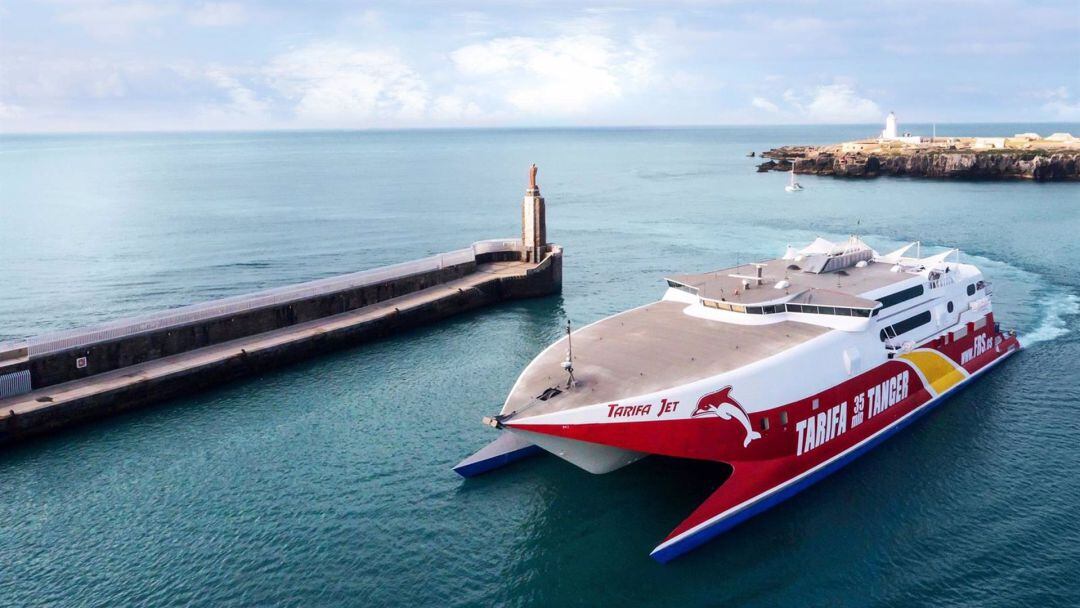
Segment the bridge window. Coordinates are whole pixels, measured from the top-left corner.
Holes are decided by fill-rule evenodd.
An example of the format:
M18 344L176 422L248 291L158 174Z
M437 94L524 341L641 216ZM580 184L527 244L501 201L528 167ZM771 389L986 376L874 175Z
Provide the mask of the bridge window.
M908 318L882 330L879 335L881 341L884 342L889 338L899 336L915 329L923 325L930 323L932 317L930 311L925 311L921 313Z
M669 287L677 289L693 295L698 295L698 289L675 281L668 279L667 283Z
M921 284L916 286L883 296L877 300L882 304L882 309L888 308L906 301L920 296L924 294L924 288Z
M777 314L785 312L811 314L818 314L840 316L850 316L867 318L873 315L875 311L870 309L792 304L780 304L764 306L745 306L706 299L702 299L701 304L706 307L733 312L760 315Z
M974 283L967 285L966 292L967 290L967 295L970 296L974 295L976 291L976 285Z

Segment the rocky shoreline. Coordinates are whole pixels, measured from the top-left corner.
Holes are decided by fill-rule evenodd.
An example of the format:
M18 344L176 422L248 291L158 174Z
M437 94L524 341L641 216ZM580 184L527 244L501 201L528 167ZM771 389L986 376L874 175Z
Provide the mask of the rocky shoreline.
M882 176L893 176L944 179L1062 181L1080 181L1080 150L1059 151L1036 149L1014 150L1010 149L962 150L916 147L893 150L843 152L842 145L825 146L784 146L763 152L761 156L770 160L758 165L758 172L777 171L790 171L793 163L795 173L854 178L872 178Z

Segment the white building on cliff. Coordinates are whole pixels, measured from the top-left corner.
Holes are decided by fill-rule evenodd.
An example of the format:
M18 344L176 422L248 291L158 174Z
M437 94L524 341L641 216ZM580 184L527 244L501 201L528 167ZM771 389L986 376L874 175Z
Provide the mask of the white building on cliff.
M879 143L894 142L913 144L921 143L922 139L920 136L914 136L907 132L902 136L898 134L898 126L895 114L891 111L886 119L885 128L881 133L878 139Z

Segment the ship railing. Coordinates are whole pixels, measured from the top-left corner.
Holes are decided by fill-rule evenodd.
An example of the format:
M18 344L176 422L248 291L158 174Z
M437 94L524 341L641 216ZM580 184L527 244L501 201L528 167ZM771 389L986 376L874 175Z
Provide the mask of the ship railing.
M147 332L162 330L220 317L229 316L269 306L284 304L317 296L366 286L393 279L472 262L478 253L520 250L520 240L506 239L495 239L475 243L469 247L398 264L271 289L114 321L92 327L67 330L15 341L0 342L0 361L20 355L24 357L34 357ZM12 357L5 357L3 353L12 353Z
M521 239L490 239L473 243L472 248L474 255L502 252L516 251L520 252L523 247Z
M956 283L951 274L946 273L939 278L935 280L929 281L929 286L931 290L936 289L950 285Z

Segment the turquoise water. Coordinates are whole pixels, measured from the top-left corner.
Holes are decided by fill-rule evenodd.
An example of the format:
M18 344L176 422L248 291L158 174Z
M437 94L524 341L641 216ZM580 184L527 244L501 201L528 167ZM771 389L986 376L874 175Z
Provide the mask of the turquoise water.
M786 195L784 174L756 174L746 152L791 143L822 143L865 136L873 127L830 127L275 133L0 137L0 340L414 258L517 232L526 166L536 161L548 206L549 234L566 249L563 296L510 303L176 401L63 432L0 453L0 605L80 605L447 605L1048 606L1080 603L1080 417L1080 270L1080 188L1075 184L990 183L800 178L807 191ZM722 472L706 464L651 458L606 476L592 476L554 458L537 458L489 476L463 482L449 468L492 437L479 418L496 411L521 368L558 334L566 316L579 325L660 297L666 273L699 271L768 256L818 235L839 238L854 230L882 251L907 240L959 248L993 280L998 320L1019 329L1029 348L922 421L826 481L669 566L653 563L647 553L711 491ZM1074 125L938 125L938 135L1079 131Z

